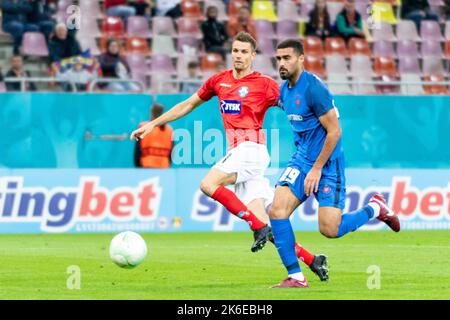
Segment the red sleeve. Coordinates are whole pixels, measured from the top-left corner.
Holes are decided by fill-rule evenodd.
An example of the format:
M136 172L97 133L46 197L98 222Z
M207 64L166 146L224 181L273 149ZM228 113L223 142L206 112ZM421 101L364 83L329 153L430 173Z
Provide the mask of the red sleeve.
M202 86L197 92L197 94L203 101L207 101L211 99L212 97L216 95L215 88L217 76L218 75L214 75L209 78Z
M280 87L277 82L272 79L269 79L268 84L266 98L266 105L267 107L276 106L278 102L278 99L280 95Z

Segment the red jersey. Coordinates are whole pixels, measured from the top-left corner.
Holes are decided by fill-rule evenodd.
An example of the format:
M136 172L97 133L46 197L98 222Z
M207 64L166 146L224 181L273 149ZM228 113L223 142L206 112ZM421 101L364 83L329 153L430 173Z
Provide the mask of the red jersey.
M219 109L221 113L227 137L229 147L233 148L245 141L251 141L262 144L266 144L266 138L262 130L262 126L265 115L268 108L276 105L280 92L279 85L273 79L258 72L254 72L242 78L238 79L234 78L232 70L227 70L219 73L209 78L197 92L200 99L206 101L217 95L219 99Z

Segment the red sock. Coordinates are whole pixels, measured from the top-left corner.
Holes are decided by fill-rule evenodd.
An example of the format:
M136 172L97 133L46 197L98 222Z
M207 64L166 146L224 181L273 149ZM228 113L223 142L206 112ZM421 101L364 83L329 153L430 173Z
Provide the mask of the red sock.
M307 265L311 265L314 259L314 255L309 252L303 247L297 243L295 243L295 249L297 257L301 260Z
M261 221L250 211L247 208L237 197L233 192L222 186L220 186L214 193L212 196L213 199L219 202L229 211L233 214L244 220L248 222L252 230L260 229L266 225Z

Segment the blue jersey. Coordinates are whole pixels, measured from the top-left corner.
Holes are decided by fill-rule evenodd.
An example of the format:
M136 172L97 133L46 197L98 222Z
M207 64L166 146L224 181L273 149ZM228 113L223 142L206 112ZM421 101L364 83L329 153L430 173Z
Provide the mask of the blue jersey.
M297 149L293 157L296 158L303 168L307 171L313 166L322 149L327 133L319 121L319 117L334 107L334 101L332 95L321 80L313 74L303 70L299 79L295 85L291 88L288 87L288 80L283 83L280 90L279 106L284 110L290 122L294 135L295 144ZM332 161L339 157L343 154L340 138L329 160Z

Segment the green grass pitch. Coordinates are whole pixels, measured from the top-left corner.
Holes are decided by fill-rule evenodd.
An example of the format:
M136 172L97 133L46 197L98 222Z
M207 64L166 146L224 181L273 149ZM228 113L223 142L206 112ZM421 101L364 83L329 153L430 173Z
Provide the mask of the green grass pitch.
M148 245L149 253L144 263L135 269L120 269L109 260L109 244L113 234L77 235L0 235L0 286L0 299L450 299L450 231L403 231L398 234L386 231L374 232L363 232L359 231L340 239L326 239L317 232L297 232L296 237L304 246L317 253L324 253L329 257L330 271L330 282L322 283L308 268L301 264L310 284L310 289L270 289L269 287L286 277L285 271L272 244L268 244L262 252L250 253L252 233L155 233L143 234ZM71 265L79 266L81 273L81 286L79 290L67 289L68 269ZM374 265L380 268L381 289L368 289L368 267Z

